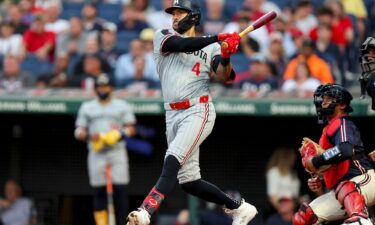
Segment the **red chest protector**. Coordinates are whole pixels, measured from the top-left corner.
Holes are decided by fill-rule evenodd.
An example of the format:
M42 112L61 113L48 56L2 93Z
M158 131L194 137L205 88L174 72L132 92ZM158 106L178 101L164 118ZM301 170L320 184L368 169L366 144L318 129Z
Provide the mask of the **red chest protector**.
M326 186L328 189L332 189L348 171L349 167L349 159L344 161L336 164L332 164L330 168L327 171L323 172L323 176L325 181ZM341 116L337 117L331 121L329 123L323 130L322 136L321 137L319 141L319 145L324 149L326 150L335 146L339 144L340 143L333 143L332 145L329 139L333 140L335 139L334 135L336 135L338 131L339 132L340 132L341 122Z

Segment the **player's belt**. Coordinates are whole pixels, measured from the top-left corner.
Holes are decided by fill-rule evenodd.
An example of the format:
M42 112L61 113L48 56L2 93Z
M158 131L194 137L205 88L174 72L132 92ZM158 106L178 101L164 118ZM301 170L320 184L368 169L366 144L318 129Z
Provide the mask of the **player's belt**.
M164 106L165 110L177 110L186 109L194 105L201 103L206 103L210 101L210 96L206 95L203 96L191 99L184 99L183 101L171 103L164 103Z

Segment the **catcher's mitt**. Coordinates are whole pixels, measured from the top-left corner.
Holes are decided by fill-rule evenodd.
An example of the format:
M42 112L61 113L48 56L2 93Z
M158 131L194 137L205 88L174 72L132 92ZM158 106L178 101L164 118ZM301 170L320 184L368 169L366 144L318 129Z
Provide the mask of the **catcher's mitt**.
M306 137L304 137L302 141L302 144L299 150L300 153L302 158L302 163L306 171L313 174L317 174L327 170L330 166L331 165L320 166L322 167L316 168L315 168L312 162L312 157L321 155L324 151L324 149L318 144L310 139Z

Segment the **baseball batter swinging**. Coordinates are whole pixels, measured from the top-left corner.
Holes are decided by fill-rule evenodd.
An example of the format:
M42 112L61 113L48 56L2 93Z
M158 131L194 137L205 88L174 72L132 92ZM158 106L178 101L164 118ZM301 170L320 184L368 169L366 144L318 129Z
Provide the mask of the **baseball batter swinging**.
M232 216L234 225L246 225L257 213L256 208L243 200L239 202L229 197L217 187L201 178L199 162L199 146L212 131L216 116L214 107L209 94L209 76L213 71L217 80L228 81L234 79L235 73L230 62L230 55L235 53L239 44L240 38L237 33L226 33L205 37L195 37L195 27L200 21L200 8L194 0L174 0L172 7L165 9L167 13L172 14L173 22L173 29L156 30L154 41L154 49L153 53L161 83L166 113L166 133L168 145L161 175L156 183L139 208L128 215L128 225L149 225L151 217L165 198L171 192L178 181L184 191L205 200L225 207L225 212ZM221 48L217 42L225 41L228 48Z

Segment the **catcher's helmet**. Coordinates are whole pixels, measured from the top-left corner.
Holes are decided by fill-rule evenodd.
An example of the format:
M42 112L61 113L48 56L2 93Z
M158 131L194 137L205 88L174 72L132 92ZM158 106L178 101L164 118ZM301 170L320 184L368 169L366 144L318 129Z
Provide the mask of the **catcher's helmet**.
M193 25L198 26L200 23L201 14L199 5L198 4L195 0L174 0L172 6L166 9L165 8L165 13L172 14L173 10L176 9L180 9L184 10L188 12L188 15L179 22L177 32L182 33L190 29Z
M338 84L323 84L325 85L321 85L315 90L314 95L314 103L316 108L317 116L318 114L318 119L320 123L324 123L325 121L325 116L328 116L333 114L335 108L337 103L339 103L346 104L345 113L349 113L353 111L352 106L351 108L350 103L353 97L352 96L349 91L348 91L342 86ZM322 108L323 98L323 96L328 96L334 99L332 103L326 108Z

